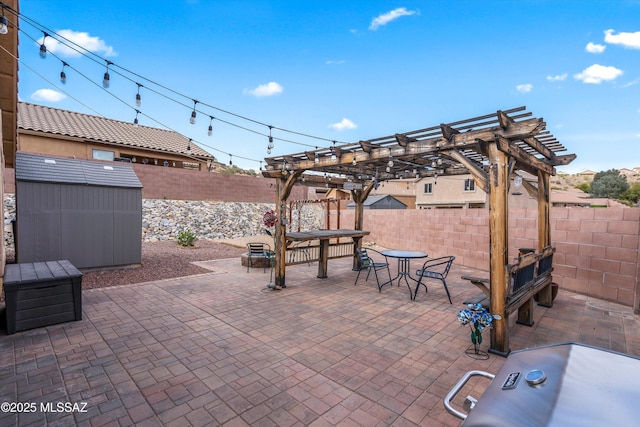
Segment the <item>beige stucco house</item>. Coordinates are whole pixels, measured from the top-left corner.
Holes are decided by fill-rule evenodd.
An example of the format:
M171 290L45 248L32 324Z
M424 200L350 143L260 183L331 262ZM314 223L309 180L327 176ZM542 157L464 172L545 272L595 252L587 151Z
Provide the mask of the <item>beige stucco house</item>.
M52 155L87 160L97 160L118 161L147 164L153 166L173 167L206 171L216 158L177 132L144 126L137 126L131 123L23 102L18 102L18 136L17 151L35 154Z
M422 209L447 208L486 208L488 201L486 193L476 186L475 182L470 174L458 175L446 176L435 178L431 177L418 180L415 184L416 198L416 209Z

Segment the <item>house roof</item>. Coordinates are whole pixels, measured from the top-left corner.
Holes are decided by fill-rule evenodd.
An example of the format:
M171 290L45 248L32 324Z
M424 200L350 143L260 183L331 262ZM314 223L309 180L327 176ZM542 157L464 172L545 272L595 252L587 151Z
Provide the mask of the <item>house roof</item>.
M16 181L22 181L56 183L87 185L109 187L142 188L143 186L131 166L126 164L111 162L107 163L24 153L18 152L16 156L16 162L15 175Z
M20 129L79 138L100 143L116 144L135 148L179 154L192 158L209 159L216 158L201 148L184 136L173 131L143 126L135 126L131 123L54 108L22 102L18 102L18 128ZM189 145L191 150L186 150Z

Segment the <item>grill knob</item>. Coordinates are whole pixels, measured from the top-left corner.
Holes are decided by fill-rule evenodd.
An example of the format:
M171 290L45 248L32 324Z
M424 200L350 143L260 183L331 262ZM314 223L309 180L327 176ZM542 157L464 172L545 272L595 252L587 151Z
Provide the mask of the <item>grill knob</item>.
M525 378L526 382L531 386L535 386L543 383L547 378L545 373L541 370L533 370L529 372L528 372Z

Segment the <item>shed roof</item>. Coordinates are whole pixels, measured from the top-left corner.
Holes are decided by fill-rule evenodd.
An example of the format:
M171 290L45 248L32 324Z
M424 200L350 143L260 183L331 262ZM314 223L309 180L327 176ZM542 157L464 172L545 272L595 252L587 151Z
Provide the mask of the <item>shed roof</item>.
M141 182L130 165L111 162L107 163L39 155L17 152L16 156L15 181L47 182L112 187L135 188L143 188Z
M135 126L131 123L54 108L22 102L18 102L18 128L21 129L79 138L100 143L106 143L115 144L143 149L174 153L190 157L214 159L215 157L201 148L184 136L173 131L144 126ZM191 149L187 150L188 145Z
M382 200L389 198L394 200L398 203L403 205L406 206L406 204L394 197L394 196L386 194L382 194L380 195L369 195L363 204L365 207L374 205ZM355 206L355 202L352 202L347 205L348 207Z

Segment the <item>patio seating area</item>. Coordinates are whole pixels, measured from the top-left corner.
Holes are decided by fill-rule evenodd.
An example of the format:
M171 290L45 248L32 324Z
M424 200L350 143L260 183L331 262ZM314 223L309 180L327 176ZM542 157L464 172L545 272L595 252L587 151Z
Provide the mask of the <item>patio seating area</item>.
M279 291L266 290L270 272L256 269L250 273L237 261L222 260L203 263L212 273L148 283L83 291L83 320L0 336L0 402L35 403L38 410L26 413L0 412L0 425L35 426L49 425L228 426L382 426L459 425L459 420L444 410L443 397L465 372L474 368L496 373L506 359L492 354L488 360L473 360L464 355L470 344L468 329L461 329L455 317L465 301L477 293L477 288L460 276L482 276L487 274L454 263L446 280L453 304L442 286L433 286L415 302L408 298L404 286L385 286L380 293L374 280L361 281L355 287L351 258L332 259L330 278L316 278L317 266L304 263L287 267L287 288ZM511 350L573 340L640 357L640 316L624 306L560 290L552 308L535 306L533 327L515 325L509 330ZM78 403L77 412L41 411L41 403ZM479 397L488 383L479 380L461 394Z

